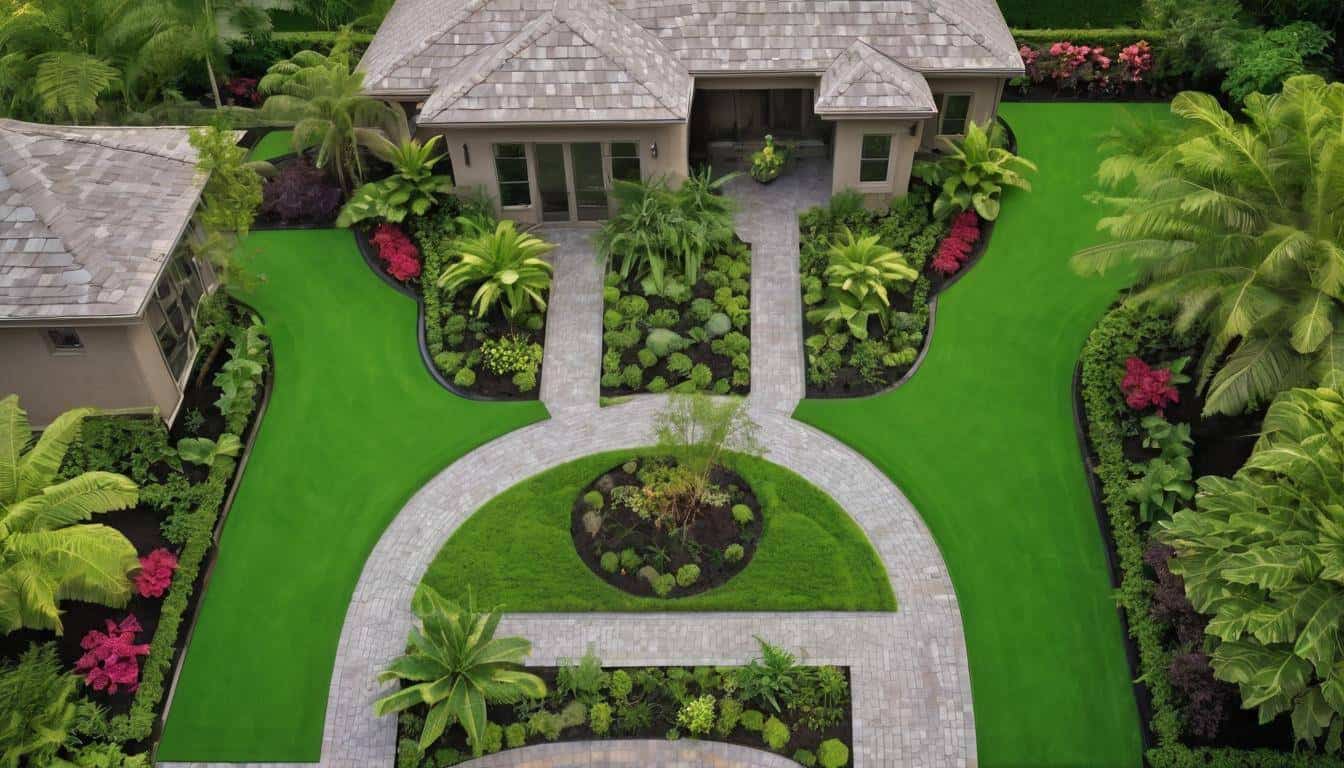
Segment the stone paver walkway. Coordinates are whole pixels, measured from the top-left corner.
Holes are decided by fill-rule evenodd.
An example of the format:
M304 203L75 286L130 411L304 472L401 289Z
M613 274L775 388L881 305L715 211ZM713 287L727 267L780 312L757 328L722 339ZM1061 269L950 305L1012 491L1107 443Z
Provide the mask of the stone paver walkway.
M606 663L615 665L740 664L755 655L754 634L796 651L805 662L849 666L852 675L855 766L975 766L976 754L971 691L962 624L953 587L937 546L916 511L889 479L859 453L788 416L803 391L795 220L797 209L819 202L830 182L801 174L764 188L735 182L731 191L742 200L741 236L753 244L753 378L750 402L769 459L800 474L832 496L864 530L884 565L900 606L897 613L810 613L508 614L500 633L528 637L535 647L529 662L546 665L581 656L590 645ZM592 230L548 229L543 235L560 245L552 255L557 270L548 319L542 397L554 418L500 437L453 463L413 496L383 535L365 565L342 630L328 699L321 765L336 768L391 768L395 754L396 719L372 717L372 702L386 691L375 675L402 651L411 622L410 597L433 557L458 526L489 499L527 477L591 453L649 445L654 415L665 405L663 396L639 396L617 406L596 408L600 359L600 267L585 240ZM476 766L653 765L773 766L790 763L751 749L640 741L636 762L626 762L623 744L575 742L504 753L467 764Z

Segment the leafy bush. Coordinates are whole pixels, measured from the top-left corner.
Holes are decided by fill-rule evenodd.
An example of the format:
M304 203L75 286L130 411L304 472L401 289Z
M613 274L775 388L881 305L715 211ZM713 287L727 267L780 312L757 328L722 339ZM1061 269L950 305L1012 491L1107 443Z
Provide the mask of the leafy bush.
M633 681L629 673L624 670L613 670L608 681L608 689L612 697L619 701L623 701L629 696L633 689Z
M74 669L84 674L85 684L92 690L116 693L120 687L132 692L138 688L140 668L138 657L148 655L150 651L150 645L134 643L135 637L141 630L141 626L134 615L128 615L119 623L107 618L104 631L90 630L79 644L85 652L76 662Z
M731 513L735 521L741 526L745 526L753 522L755 515L751 508L744 504L735 504L731 509Z
M1238 102L1245 102L1252 93L1268 94L1278 92L1290 77L1306 74L1308 61L1320 61L1325 58L1333 40L1333 35L1316 24L1306 21L1298 21L1276 29L1256 29L1238 48L1220 88Z
M724 551L724 557L727 562L732 563L738 562L743 558L744 554L743 547L739 544L735 543L727 546Z
M374 152L393 166L393 173L385 179L365 184L358 188L342 210L335 223L340 227L348 227L355 223L372 218L378 218L387 222L400 223L409 215L422 216L444 195L452 190L452 181L448 176L434 174L434 168L445 155L434 155L435 146L442 137L436 134L423 144L417 139L409 138L397 144L382 136L370 143Z
M521 723L514 723L507 726L504 731L505 739L508 748L513 749L521 747L526 743L526 727Z
M63 671L55 643L32 644L21 654L16 662L0 661L0 723L0 753L9 765L47 766L53 764L59 750L67 743L75 724L77 678Z
M706 694L699 697L691 699L684 703L677 715L677 723L693 735L703 735L709 733L715 723L715 707L716 701L714 696Z
M990 221L997 219L1000 209L999 198L1003 189L1010 186L1030 191L1031 187L1024 174L1036 170L1036 165L998 145L1000 130L996 124L990 131L972 121L967 127L965 136L959 139L943 138L948 153L935 162L920 162L915 169L916 175L941 191L933 206L934 215L943 218L972 209L983 219Z
M589 709L588 715L589 719L589 726L594 734L600 736L606 735L610 730L612 723L612 710L610 705L605 702L599 702L592 705Z
M282 166L276 175L264 183L259 214L266 219L288 225L319 224L330 222L336 217L342 196L341 187L329 178L327 174L315 166L305 157L300 157Z
M377 250L377 256L391 276L403 282L419 276L421 272L420 252L407 236L397 225L385 223L378 225L369 241Z
M178 565L178 557L165 548L157 548L147 555L140 558L140 569L135 578L136 592L143 597L161 598L169 588L173 573Z
M753 179L763 183L773 180L778 177L789 155L788 146L776 147L772 135L767 134L764 138L764 145L761 150L754 152L751 156L750 174Z
M647 276L645 291L651 295L664 294L668 284L669 267L680 272L689 284L697 283L700 267L706 257L728 245L733 238L732 201L717 193L730 177L714 180L704 172L691 175L675 193L660 179L638 182L616 180L611 193L618 206L616 214L603 225L597 240L598 253L621 278L638 280Z
M812 752L805 749L799 749L793 754L792 758L794 762L798 763L806 768L814 768L817 764L817 756Z
M740 722L741 726L747 731L758 732L762 730L764 723L765 717L763 713L757 710L746 710L741 713Z
M837 739L829 739L821 743L817 755L821 768L842 768L849 762L849 751L845 744Z
M719 714L715 729L716 733L721 737L725 737L735 729L743 713L743 707L740 701L731 697L725 697L719 703Z
M619 570L620 566L619 556L614 552L604 552L600 559L600 565L607 573L615 573Z
M699 579L700 573L700 568L694 564L687 564L678 568L675 576L677 585L683 588L687 588L694 584Z
M937 254L932 263L933 269L944 275L950 275L956 272L964 265L981 236L979 217L974 211L963 211L954 218L951 229L938 246Z
M444 269L437 283L451 295L468 287L478 286L470 302L482 318L497 302L501 304L507 317L515 321L531 310L544 311L546 304L543 294L550 289L553 267L541 257L555 247L530 234L518 232L513 221L499 221L494 231L458 241L455 255L457 260Z
M783 751L790 740L790 731L787 725L774 716L770 716L764 723L761 732L763 741L774 751Z
M800 672L794 655L757 637L756 638L761 655L737 671L737 680L743 698L748 701L758 701L769 706L776 713L782 712L782 702L798 689Z
M519 372L529 372L534 373L540 368L543 351L541 345L530 341L527 337L516 334L508 334L496 339L486 339L481 346L482 363L488 370L500 375L507 375Z

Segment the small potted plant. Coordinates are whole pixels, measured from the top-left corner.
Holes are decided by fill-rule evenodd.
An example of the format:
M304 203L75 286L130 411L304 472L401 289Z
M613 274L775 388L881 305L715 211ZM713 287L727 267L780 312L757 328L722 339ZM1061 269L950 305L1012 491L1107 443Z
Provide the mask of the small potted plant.
M758 183L767 184L776 179L781 173L789 153L788 147L776 146L771 135L765 135L765 143L762 149L752 154L750 174Z

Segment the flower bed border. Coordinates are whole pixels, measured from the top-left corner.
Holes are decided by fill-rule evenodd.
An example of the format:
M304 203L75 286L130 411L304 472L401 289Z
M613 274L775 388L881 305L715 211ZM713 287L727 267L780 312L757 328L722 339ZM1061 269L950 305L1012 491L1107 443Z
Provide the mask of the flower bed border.
M932 282L926 274L921 273L920 278L929 282L929 294L927 307L928 319L923 341L914 361L902 376L895 381L870 393L850 395L836 394L815 394L808 392L805 381L805 399L828 400L859 400L883 396L899 388L911 379L923 363L930 349L936 325L938 297L958 282L978 264L987 252L997 221L980 219L980 237L973 247L971 253L956 272L942 280L935 289ZM996 118L1005 133L1009 151L1017 155L1018 145L1015 133L1008 122L1000 116ZM806 336L807 322L806 317L807 307L803 304L802 360L807 361ZM801 265L799 271L801 277Z
M504 403L540 401L540 376L535 392L538 396L530 398L495 398L459 388L438 369L428 348L427 335L427 312L424 294L405 283L395 279L379 266L376 250L369 240L368 234L358 227L351 227L351 231L358 249L367 267L388 286L417 303L417 345L421 361L434 381L453 394L464 399L482 402L500 402ZM422 252L422 279L425 257Z
M1120 306L1111 308L1097 323L1083 346L1073 377L1074 416L1080 451L1116 596L1143 735L1146 763L1154 768L1191 768L1213 764L1221 768L1344 768L1344 758L1330 755L1282 752L1269 749L1241 749L1226 747L1192 747L1180 741L1184 728L1166 673L1170 654L1162 645L1163 627L1150 616L1154 584L1146 575L1137 518L1127 498L1129 473L1118 428L1106 415L1105 400L1114 382L1089 380L1092 364L1107 360L1118 362L1137 351L1142 342L1142 311Z
M195 629L201 603L217 558L220 535L243 476L258 432L268 406L274 383L274 356L268 343L266 364L260 395L254 401L243 449L238 457L217 456L204 483L209 492L195 512L198 518L212 523L194 530L179 553L179 563L163 601L158 623L150 645L150 652L142 665L140 683L127 713L113 717L109 725L108 739L124 744L148 740L151 754L155 751L169 712L184 657ZM257 314L249 305L230 297L231 302L253 314ZM188 623L183 634L182 622Z

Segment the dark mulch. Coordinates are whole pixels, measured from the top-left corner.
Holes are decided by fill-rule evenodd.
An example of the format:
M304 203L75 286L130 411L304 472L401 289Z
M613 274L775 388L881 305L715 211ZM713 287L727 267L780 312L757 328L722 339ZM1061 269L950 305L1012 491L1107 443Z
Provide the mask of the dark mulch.
M797 749L808 749L815 752L821 742L835 737L851 748L851 765L853 740L852 695L851 700L844 708L844 713L838 724L823 730L813 730L794 720L787 711L777 714L765 709L760 710L768 717L774 714L790 727L790 741L783 753L791 757ZM668 731L676 727L677 708L672 701L652 701L654 717L650 726L630 733L610 732L603 736L594 735L587 725L565 729L560 733L559 742L586 741L612 739L666 739ZM724 738L713 733L702 740L724 742L769 751L760 734L738 726ZM455 749L464 757L472 755L462 728L451 725L428 753L444 748ZM527 720L514 705L491 704L487 706L487 721L505 726ZM548 691L555 691L557 667L525 667L527 671L540 677L546 682ZM399 721L398 739L418 739L419 733L407 732ZM540 736L528 735L527 747L546 742ZM849 667L838 667L848 682L851 678ZM602 667L609 673L621 667ZM428 711L421 706L418 713L422 716ZM631 699L637 699L640 693L637 688ZM643 668L625 667L631 671ZM689 738L681 728L683 738ZM689 672L692 667L682 667Z
M702 570L699 579L689 587L674 587L668 598L684 597L700 593L725 583L746 567L754 555L763 526L760 505L747 482L735 472L719 467L711 472L711 482L730 493L731 498L728 504L706 508L692 524L685 537L654 526L652 520L643 520L624 506L612 503L611 489L622 486L642 486L637 476L617 466L584 487L575 499L572 512L571 532L577 552L596 576L630 594L650 597L656 596L649 582L636 574L639 568L608 573L600 564L601 554L632 548L661 573L672 573L685 564L695 564ZM593 490L603 493L603 525L596 536L591 536L583 526L583 516L588 508L582 497ZM744 528L732 518L731 507L738 503L747 505L754 512L754 520ZM743 559L731 563L721 556L726 547L735 543L744 547ZM670 561L666 564L650 563L647 553L654 550L665 551ZM651 459L640 459L641 467Z
M808 381L806 387L806 397L822 399L858 397L876 394L900 380L912 366L899 367L885 370L885 379L879 383L870 382L862 377L857 366L845 365L838 369L834 378L822 386ZM905 293L893 291L889 292L891 311L912 312L914 308L913 297L913 284ZM881 339L888 335L877 316L871 316L868 323L869 338ZM803 339L822 333L823 329L807 320L805 306L803 325ZM853 340L843 354L846 360L850 359L854 344L859 343ZM926 324L924 345L928 342L928 330Z
M1059 89L1052 83L1031 84L1026 87L1011 85L1004 88L1003 101L1039 102L1050 101L1123 102L1158 102L1170 100L1172 94L1176 91L1161 85L1142 83L1124 87L1104 90L1087 88L1077 89Z
M514 374L494 374L483 362L474 368L476 375L475 384L467 389L472 395L494 400L521 401L538 399L540 390L540 371L537 375L538 386L527 392L521 392L512 380ZM506 319L499 313L494 313L486 319L490 326L484 331L486 339L496 339L511 334L522 336L531 343L544 344L544 325L541 331L532 331L520 326L511 328ZM454 350L469 354L483 344L472 333L468 332L461 347ZM459 312L467 312L467 307L458 307ZM466 297L459 297L459 303L464 304Z

